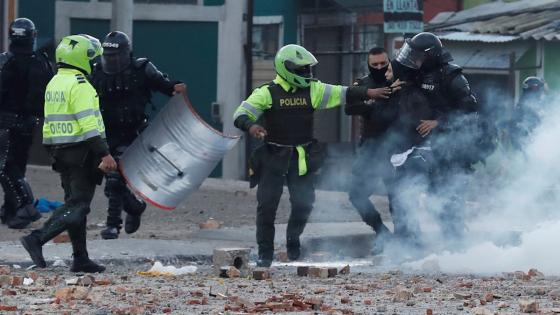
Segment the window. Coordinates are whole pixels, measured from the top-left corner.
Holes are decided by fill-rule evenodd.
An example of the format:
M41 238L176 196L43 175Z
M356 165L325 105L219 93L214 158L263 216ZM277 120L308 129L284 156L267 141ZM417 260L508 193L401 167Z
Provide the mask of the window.
M280 24L253 24L252 45L252 54L254 58L261 59L271 59L275 57L276 52L279 48L279 44Z

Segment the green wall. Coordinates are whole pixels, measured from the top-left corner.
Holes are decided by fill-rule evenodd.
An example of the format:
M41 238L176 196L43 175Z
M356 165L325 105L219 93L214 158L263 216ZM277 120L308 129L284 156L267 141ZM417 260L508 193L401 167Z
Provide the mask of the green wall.
M284 0L280 1L264 0L254 0L254 16L265 16L282 15L284 20L284 44L294 44L297 40L297 19L298 5L296 0Z
M544 45L545 53L544 63L545 67L545 78L551 90L560 91L560 58L557 57L560 56L560 42L552 42L546 41Z
M42 47L54 44L54 32L55 0L20 0L18 4L18 15L21 17L26 17L32 20L35 24L38 31L38 42L37 40L38 47Z
M516 66L518 68L531 68L529 69L519 71L519 80L517 83L518 86L520 86L525 78L529 76L535 76L537 69L534 67L537 66L536 49L536 44L531 41L532 47L528 49L524 55L517 61Z

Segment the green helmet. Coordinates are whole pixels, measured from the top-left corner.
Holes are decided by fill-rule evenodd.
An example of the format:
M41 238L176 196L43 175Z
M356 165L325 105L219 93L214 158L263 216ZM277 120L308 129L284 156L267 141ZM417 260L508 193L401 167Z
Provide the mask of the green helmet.
M303 47L298 45L291 44L283 47L276 53L274 64L277 74L285 80L291 85L302 88L308 87L313 79L311 68L318 63L317 59L307 50Z
M99 41L97 38L87 35L71 35L63 38L56 49L56 59L57 63L66 64L80 69L84 71L88 74L90 74L92 70L92 64L94 59L102 54L103 50Z

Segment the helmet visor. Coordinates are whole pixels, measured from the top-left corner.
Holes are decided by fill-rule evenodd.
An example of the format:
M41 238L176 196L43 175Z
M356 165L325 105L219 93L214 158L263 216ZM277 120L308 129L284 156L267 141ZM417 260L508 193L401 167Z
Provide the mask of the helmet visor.
M102 69L105 73L110 75L122 72L124 70L130 65L131 61L130 55L128 51L129 50L112 52L106 49L101 59Z
M313 78L313 73L312 68L313 64L303 65L298 65L288 60L285 62L285 66L287 70L296 75L305 78Z
M398 53L396 60L401 64L407 67L414 69L419 69L422 65L426 58L425 52L413 49L407 41L405 43Z

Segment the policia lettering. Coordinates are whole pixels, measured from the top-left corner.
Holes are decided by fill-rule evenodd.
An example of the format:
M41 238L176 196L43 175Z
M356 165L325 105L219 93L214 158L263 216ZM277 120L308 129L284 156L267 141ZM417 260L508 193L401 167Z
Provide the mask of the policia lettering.
M308 104L306 98L283 98L279 100L280 107L281 106L307 106Z
M287 181L292 208L287 229L287 243L288 255L291 260L299 259L300 245L299 238L305 227L315 199L313 174L320 168L324 156L321 147L313 138L313 112L317 110L333 108L351 102L362 101L368 98L368 87L348 87L323 83L312 78L311 67L318 63L315 57L304 48L297 45L287 45L280 49L275 58L275 68L277 75L274 80L254 90L247 100L243 101L234 114L234 125L241 130L253 132L255 128L266 134L265 143L254 151L250 161L251 187L258 185L257 198L257 239L259 254L258 266L271 266L274 248L274 220L279 201L282 194L284 182ZM262 115L266 130L255 123Z

